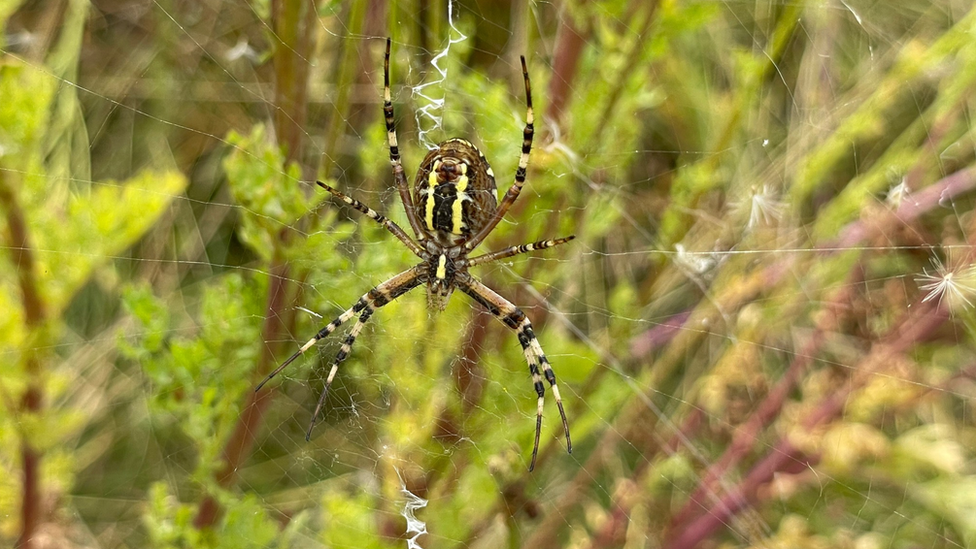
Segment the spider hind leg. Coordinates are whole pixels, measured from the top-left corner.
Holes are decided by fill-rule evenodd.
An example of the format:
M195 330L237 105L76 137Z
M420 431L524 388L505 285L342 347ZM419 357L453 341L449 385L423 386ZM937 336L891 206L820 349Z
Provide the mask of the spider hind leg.
M542 381L543 377L549 383L560 414L567 444L567 452L572 454L572 445L568 422L557 385L555 375L535 335L529 320L519 308L473 277L465 273L457 277L457 284L459 289L483 306L505 325L516 332L530 371L537 396L537 412L535 438L529 472L535 468L541 433L545 387Z
M358 313L360 316L341 346L328 375L325 386L319 399L306 434L306 441L310 438L311 431L323 406L332 382L338 370L339 364L347 358L356 339L366 322L377 308L382 307L425 281L425 271L419 267L414 267L395 276L378 285L362 296L356 303L323 328L312 338L263 380L254 390L257 391L321 339L325 338Z
M357 337L368 320L377 307L373 302L369 302L363 311L356 323L350 331L340 348L334 360L323 389L311 418L309 426L306 432L306 441L310 440L312 430L323 407L332 383L340 365L349 355Z

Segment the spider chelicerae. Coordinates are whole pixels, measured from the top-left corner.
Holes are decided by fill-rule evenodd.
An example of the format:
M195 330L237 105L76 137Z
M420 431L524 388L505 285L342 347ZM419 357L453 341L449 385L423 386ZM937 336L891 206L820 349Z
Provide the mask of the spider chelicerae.
M493 171L483 154L468 141L458 138L447 139L426 155L418 170L412 196L399 155L390 87L389 68L391 41L387 39L384 66L384 112L389 144L389 154L396 185L416 241L395 223L362 203L321 182L316 183L336 197L384 227L422 260L419 264L383 282L366 293L352 306L323 328L257 386L256 391L311 347L358 314L357 319L336 356L313 414L306 436L308 440L340 364L348 355L364 325L376 310L421 284L426 284L429 307L443 311L453 291L457 289L474 299L517 335L527 361L538 398L534 445L529 470L534 469L539 448L545 390L543 378L550 384L562 421L568 452L573 452L569 427L552 368L535 335L530 321L520 309L471 275L468 268L517 255L553 247L571 241L574 236L519 245L473 257L467 257L492 231L519 196L524 184L534 132L530 82L524 56L521 61L526 97L526 121L520 158L514 181L499 205Z

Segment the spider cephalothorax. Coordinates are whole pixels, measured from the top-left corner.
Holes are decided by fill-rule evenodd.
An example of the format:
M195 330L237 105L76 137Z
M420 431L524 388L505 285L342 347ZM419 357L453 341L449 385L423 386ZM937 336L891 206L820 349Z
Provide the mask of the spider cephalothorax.
M450 297L456 286L456 279L459 273L465 273L466 269L463 262L459 263L456 256L460 250L459 246L439 251L431 261L427 261L426 283L428 291L428 307L442 312L446 307Z
M454 289L458 289L483 306L506 326L515 331L527 362L537 396L537 414L534 445L529 470L534 468L539 446L545 390L544 379L551 388L560 413L569 453L572 449L568 424L554 374L526 315L513 304L468 273L470 267L529 252L548 248L573 240L573 236L516 246L470 258L469 254L488 236L518 197L524 184L534 131L530 83L524 56L521 60L526 96L526 119L520 157L513 184L499 203L493 171L482 153L468 141L459 138L449 139L427 154L419 167L412 196L400 159L389 82L390 42L388 38L384 66L384 111L392 169L398 191L414 235L413 239L395 223L358 201L321 182L319 186L383 226L421 259L420 263L376 286L321 330L258 385L256 391L317 342L357 315L358 319L343 342L330 370L306 435L308 439L341 362L347 357L356 338L374 311L421 284L427 284L429 307L443 311Z

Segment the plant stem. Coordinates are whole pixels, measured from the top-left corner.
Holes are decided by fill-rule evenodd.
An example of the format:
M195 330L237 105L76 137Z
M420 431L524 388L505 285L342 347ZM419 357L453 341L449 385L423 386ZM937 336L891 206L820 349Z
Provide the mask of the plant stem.
M606 467L607 459L613 455L621 442L630 442L639 434L653 431L658 418L648 412L644 399L648 399L651 395L640 395L623 407L613 425L596 444L596 448L570 483L564 495L523 545L535 549L543 549L560 546L559 530L564 523L565 517L585 499L595 479L600 478ZM875 218L850 224L840 231L840 238L815 246L826 254L836 254L861 245L892 227L907 225L939 205L976 188L976 167L971 166L959 170L915 193L895 211L885 210ZM761 293L763 289L777 286L795 267L795 257L786 258L744 278L736 284L729 285L715 298L725 311L735 310ZM702 331L679 331L656 363L650 374L637 380L638 385L654 389L679 366L688 349L699 343ZM767 461L762 461L753 469L754 481L763 480L762 471L779 472L774 461L791 457L786 448L781 449L773 448ZM715 321L715 315L693 311L683 324L702 325L704 320ZM724 500L714 508L724 505L730 510L740 511L744 505L734 505ZM935 328L928 324L936 314L925 315L925 335ZM919 340L907 335L900 335L906 343L913 344ZM702 517L688 528L699 527L709 517ZM722 517L726 518L735 513L723 513ZM707 531L713 532L710 522ZM777 459L777 452L784 451Z
M819 460L819 456L809 456L784 438L779 441L753 468L742 482L711 507L704 508L698 518L688 524L679 526L674 529L676 536L662 546L671 549L681 549L697 547L709 536L728 525L734 516L756 500L759 489L772 480L778 472L796 473ZM800 423L800 428L808 431L840 416L853 393L861 388L887 364L891 364L896 355L908 352L915 344L929 339L949 318L948 313L935 302L929 302L907 312L898 326L889 332L888 336L874 345L873 349L853 370L856 374L849 384L826 399Z
M0 204L6 216L9 237L8 248L11 252L11 258L17 273L18 284L21 294L25 323L29 334L23 349L25 369L28 377L28 384L21 401L20 413L35 415L42 409L43 401L41 378L42 372L40 360L35 351L38 332L43 327L45 315L43 302L36 285L35 264L26 221L15 194L6 177L6 172L0 170ZM41 453L35 449L27 438L28 434L20 431L23 472L23 492L21 504L21 534L15 545L18 549L29 549L32 545L32 538L42 518L39 471L40 467Z
M249 391L242 415L224 449L223 456L224 465L216 474L216 480L221 487L226 488L234 484L237 478L237 471L249 454L254 442L254 438L266 410L271 401L271 391ZM283 314L288 287L288 266L283 264L277 264L272 267L266 316L267 320L262 333L263 342L282 341L282 334L288 333L283 324L285 318L294 318ZM219 505L213 495L208 495L203 501L194 520L194 526L199 529L213 526L220 515ZM269 344L264 346L257 370L262 377L275 366L275 346Z
M582 31L578 29L570 14L564 8L559 15L559 27L553 60L553 74L550 79L548 92L549 102L546 117L552 125L564 129L561 124L563 114L566 110L571 96L571 88L576 85L575 79L581 54L586 41Z
M316 13L314 3L289 2L279 0L272 3L272 27L281 43L275 51L275 104L280 107L275 113L275 134L280 145L284 145L286 150L286 164L297 163L303 167L303 178L314 178L314 172L302 160L302 143L306 133L304 129L307 111L307 85L312 36ZM276 366L277 342L283 341L294 318L294 310L286 307L291 294L292 282L290 270L282 252L291 233L288 228L278 233L274 246L274 256L269 267L271 280L262 335L262 353L255 371L261 378ZM228 488L236 482L238 470L249 455L264 414L271 401L271 391L255 392L248 392L242 415L223 450L223 466L215 475L219 487ZM197 529L213 527L220 515L219 504L213 494L208 494L201 503L193 523Z
M274 99L276 107L274 119L274 124L278 145L285 145L288 162L299 162L302 166L303 153L302 146L304 139L308 100L308 78L310 63L308 56L311 50L312 27L315 21L315 3L280 1L272 1L272 25L280 43L275 50L273 61L275 77Z

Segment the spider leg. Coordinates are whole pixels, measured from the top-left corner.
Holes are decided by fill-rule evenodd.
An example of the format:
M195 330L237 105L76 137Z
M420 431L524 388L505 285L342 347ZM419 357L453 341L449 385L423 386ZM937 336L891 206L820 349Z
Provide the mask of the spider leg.
M520 56L526 96L526 124L523 131L523 140L520 157L514 183L508 190L491 218L474 237L464 243L464 250L469 252L482 242L500 221L519 196L525 181L534 132L534 119L531 95L531 87L524 56Z
M398 274L375 287L365 294L352 306L324 327L297 351L271 373L255 388L255 392L260 390L264 385L320 340L326 337L358 313L359 319L344 342L330 372L326 385L316 410L317 416L339 364L348 354L354 341L366 321L374 311L414 288L422 283L424 270L418 266ZM314 426L314 415L312 423Z
M336 197L381 225L407 246L412 252L422 257L423 251L396 223L375 211L359 201L344 194L330 186L320 181L316 181L318 185L328 191Z
M325 402L329 389L338 370L339 365L348 355L351 351L352 346L365 324L377 307L374 303L367 301L366 306L355 324L348 334L335 358L327 378L323 389L311 418L309 426L306 433L306 441L310 440L312 430L316 423L317 418Z
M458 288L483 306L505 325L516 332L531 373L535 390L538 396L535 439L529 471L533 470L536 462L540 440L545 390L542 377L549 383L561 417L567 444L567 451L572 454L572 445L568 423L556 381L555 375L535 335L530 322L524 313L513 304L467 273L460 274L456 280ZM540 365L542 370L540 375Z
M469 267L491 262L513 256L530 252L542 250L566 243L576 238L572 235L564 238L541 241L511 247L472 258L468 259L466 265Z
M326 337L347 321L353 316L364 309L367 305L367 294L360 298L354 306L348 309L324 327L298 350L273 371L260 383L254 388L255 392L259 391L265 384L282 371L308 349L320 340Z
M419 242L423 243L426 238L410 192L409 185L404 169L401 163L395 126L395 122L390 85L390 76L389 65L391 49L391 39L387 37L384 64L384 114L387 133L391 164L397 188L406 212L409 223Z

